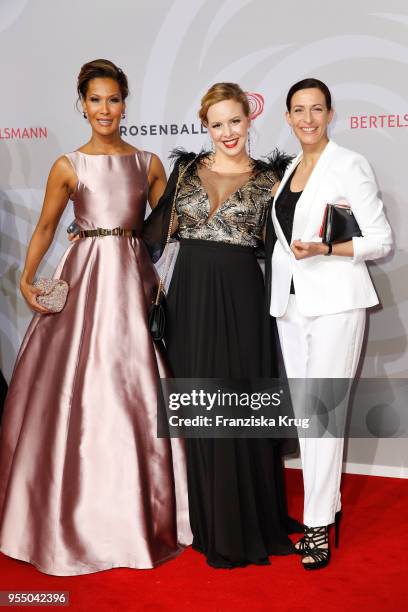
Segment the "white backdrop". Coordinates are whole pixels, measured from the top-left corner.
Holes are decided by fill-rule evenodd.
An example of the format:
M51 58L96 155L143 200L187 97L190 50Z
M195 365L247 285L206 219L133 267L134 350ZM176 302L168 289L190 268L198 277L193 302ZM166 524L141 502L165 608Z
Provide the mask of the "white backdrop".
M0 105L1 297L0 323L1 331L0 366L8 379L30 315L17 289L27 244L40 210L46 178L53 161L62 153L76 149L90 137L87 123L75 108L75 80L82 63L100 57L111 59L128 74L131 91L123 133L129 143L158 153L165 163L170 149L180 145L196 151L208 142L196 118L200 97L212 83L223 80L234 81L264 99L264 110L254 122L255 136L253 155L260 156L277 146L293 154L298 148L283 117L285 95L290 84L309 75L325 80L333 92L336 117L330 134L338 143L367 155L376 173L396 243L395 253L369 267L383 304L371 314L362 376L408 377L407 334L408 318L406 168L406 144L408 121L407 39L408 11L406 0L383 1L369 0L342 4L335 14L333 3L317 0L274 3L269 0L119 0L115 1L0 0L0 49L3 83ZM350 471L407 477L407 440L371 440L350 440L346 467ZM67 245L64 229L73 214L68 209L42 269L49 276Z

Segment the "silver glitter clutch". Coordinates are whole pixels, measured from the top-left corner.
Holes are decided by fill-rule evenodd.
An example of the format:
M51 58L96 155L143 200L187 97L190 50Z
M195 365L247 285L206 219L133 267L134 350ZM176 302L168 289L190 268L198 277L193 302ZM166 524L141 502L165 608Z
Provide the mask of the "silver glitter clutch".
M63 308L65 304L69 290L69 286L67 282L61 279L39 278L32 284L37 288L42 289L43 294L37 296L37 302L42 306L48 309L50 312L55 313L60 312Z

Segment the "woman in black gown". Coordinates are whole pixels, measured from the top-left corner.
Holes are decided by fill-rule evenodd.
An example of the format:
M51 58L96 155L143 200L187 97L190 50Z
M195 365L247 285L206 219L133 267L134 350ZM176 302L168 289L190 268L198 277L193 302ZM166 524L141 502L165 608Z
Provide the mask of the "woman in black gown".
M276 374L269 321L264 312L264 287L262 274L255 255L255 248L259 245L270 204L272 188L288 161L281 155L268 163L251 160L246 150L250 113L247 97L237 84L220 83L213 86L203 98L199 116L208 129L214 145L214 153L199 155L177 152L175 166L162 200L145 224L144 238L152 246L158 226L166 236L177 177L183 175L178 187L176 203L180 249L167 299L166 345L173 374L179 378L218 378L241 379L270 377ZM287 516L279 443L271 439L223 439L186 439L187 453L190 523L193 531L193 547L206 555L209 565L219 568L231 568L251 564L268 564L269 554L284 555L295 552L287 533L300 527Z

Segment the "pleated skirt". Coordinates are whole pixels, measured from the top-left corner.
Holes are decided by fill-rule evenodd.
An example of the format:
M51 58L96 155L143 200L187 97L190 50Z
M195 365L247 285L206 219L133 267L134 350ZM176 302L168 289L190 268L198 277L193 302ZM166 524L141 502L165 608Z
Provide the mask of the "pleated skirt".
M171 367L176 378L258 378L275 376L276 371L269 317L265 315L263 277L252 248L210 241L182 240L168 295L166 344ZM293 553L293 547L287 533L302 530L300 525L288 517L287 513L280 448L276 440L243 438L223 439L190 439L186 440L190 522L193 534L193 547L205 555L210 566L221 568L230 568L255 564L269 564L268 555L284 555Z

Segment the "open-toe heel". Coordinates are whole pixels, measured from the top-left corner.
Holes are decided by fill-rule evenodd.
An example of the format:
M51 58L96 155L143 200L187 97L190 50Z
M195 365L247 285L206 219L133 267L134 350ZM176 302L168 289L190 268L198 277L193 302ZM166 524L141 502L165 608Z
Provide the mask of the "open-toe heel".
M303 559L310 557L311 561L304 562L302 559L302 564L305 570L312 570L321 569L327 566L330 560L331 554L329 546L328 531L328 526L323 526L321 527L305 527L305 544L303 556ZM327 546L327 547L323 548L322 546Z
M342 511L340 510L336 512L335 517L334 527L335 533L335 540L334 544L335 548L339 547L340 524L342 516ZM300 555L305 556L306 546L306 536L304 536L296 542L294 546L296 554Z

